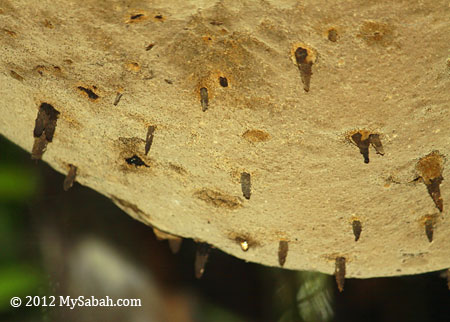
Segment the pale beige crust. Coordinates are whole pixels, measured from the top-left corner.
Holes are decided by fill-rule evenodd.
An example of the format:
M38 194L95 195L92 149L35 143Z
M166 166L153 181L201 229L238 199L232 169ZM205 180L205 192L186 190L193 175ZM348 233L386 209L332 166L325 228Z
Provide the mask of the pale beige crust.
M314 270L334 274L336 257L345 257L347 277L389 276L420 273L450 267L450 222L448 218L450 167L445 165L450 149L449 1L240 1L188 1L184 0L140 1L0 0L0 133L30 152L34 143L33 130L40 103L50 103L59 113L53 140L48 144L42 160L66 175L71 164L77 167L77 181L106 195L130 215L167 233L203 241L245 260L278 267L280 240L289 242L284 268ZM419 160L433 152L439 156L442 180L440 187L444 212L437 209L424 184L430 177L421 178ZM385 151L383 157L370 145L368 165L349 135L362 130L361 139L377 133ZM302 44L312 65L309 92L305 92L299 69L292 54ZM251 174L251 199L243 197L240 179L243 172ZM144 155L148 126L155 126L149 155ZM201 87L208 89L208 108L203 113L199 95ZM433 241L429 243L425 230L426 218L433 218ZM362 230L356 243L352 222L359 219ZM124 161L136 155L146 166L137 167ZM226 88L220 82L220 77L228 79ZM248 251L240 247L247 240Z

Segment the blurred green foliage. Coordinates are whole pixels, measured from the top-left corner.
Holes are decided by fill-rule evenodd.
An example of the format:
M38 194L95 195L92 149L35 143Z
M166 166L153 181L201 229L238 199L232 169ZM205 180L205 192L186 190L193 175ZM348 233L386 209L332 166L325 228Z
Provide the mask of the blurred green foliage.
M331 276L319 272L299 271L281 271L284 280L279 284L283 286L279 290L277 297L283 300L285 308L278 322L308 322L312 321L317 322L325 322L332 321L334 316L333 303L333 295L332 291L334 286Z
M10 305L10 299L15 296L21 297L24 305L25 303L25 295L33 296L37 294L37 290L42 281L42 274L37 268L29 265L20 264L19 262L12 262L8 267L8 263L2 263L0 270L0 312L8 311L13 309Z
M25 295L38 295L39 287L44 284L44 277L38 261L29 256L30 250L26 242L29 229L26 213L26 205L35 197L39 181L38 172L33 170L32 163L24 161L23 153L16 146L0 136L0 315L15 309L10 306L10 299L15 296L21 297L23 301Z
M19 165L3 164L0 164L0 203L8 202L22 202L35 195L37 184L37 177L36 172L29 168Z

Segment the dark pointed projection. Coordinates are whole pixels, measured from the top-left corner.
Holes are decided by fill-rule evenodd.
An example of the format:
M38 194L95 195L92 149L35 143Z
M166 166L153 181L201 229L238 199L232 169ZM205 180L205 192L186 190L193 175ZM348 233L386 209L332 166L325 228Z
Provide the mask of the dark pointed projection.
M310 86L310 82L312 74L312 68L313 62L308 59L308 53L307 49L300 47L298 47L295 52L295 57L300 74L304 89L305 92L309 92Z
M63 186L64 191L67 191L72 187L76 177L77 171L77 167L71 164L69 166L69 171L64 181Z
M416 169L420 176L418 179L421 179L424 184L426 185L428 193L432 199L437 209L441 212L443 212L443 201L440 190L440 185L444 179L442 175L443 169L444 158L438 151L434 151L429 154L421 158L416 165Z
M342 292L344 288L346 269L346 261L344 257L338 257L336 258L335 267L335 277L338 288L340 292Z
M197 279L199 279L203 276L205 269L205 268L211 249L210 245L206 243L199 243L197 246L196 256L195 261L195 275Z

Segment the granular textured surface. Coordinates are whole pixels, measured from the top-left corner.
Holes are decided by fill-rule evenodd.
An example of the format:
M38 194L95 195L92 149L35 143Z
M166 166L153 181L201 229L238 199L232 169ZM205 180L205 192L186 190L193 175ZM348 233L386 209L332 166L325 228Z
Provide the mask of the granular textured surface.
M282 261L285 268L334 273L336 257L345 258L345 276L363 278L421 273L450 267L449 167L446 163L450 149L450 108L449 7L447 1L348 1L240 0L208 1L167 0L163 1L121 0L50 1L0 0L0 133L31 153L35 139L33 134L40 107L50 105L58 114L46 123L55 127L52 138L36 147L44 162L66 175L72 166L77 168L76 181L106 195L131 216L166 233L203 242L248 261L279 267L279 240L289 243L289 251ZM433 217L433 240L428 242L423 218ZM351 225L356 217L364 227L357 243ZM251 174L251 183L243 196L241 173Z

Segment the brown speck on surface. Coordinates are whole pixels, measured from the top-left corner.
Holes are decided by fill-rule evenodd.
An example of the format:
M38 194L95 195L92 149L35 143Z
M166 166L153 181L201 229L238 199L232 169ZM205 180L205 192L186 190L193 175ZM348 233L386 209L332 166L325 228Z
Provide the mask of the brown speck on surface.
M280 266L284 266L284 264L285 264L288 252L288 242L283 240L281 240L280 242L279 240L278 257L278 261Z
M132 72L139 72L141 68L139 64L140 63L134 62L130 62L125 65L126 69Z
M132 24L144 21L148 19L149 18L144 11L140 10L140 11L132 13L126 18L125 22L131 24Z
M43 24L45 27L50 29L54 29L54 24L53 26L52 22L47 19L46 18L43 22Z
M99 97L92 89L81 86L76 87L83 93L87 95L89 99L93 100L97 100ZM93 88L94 90L94 87Z
M331 27L328 31L328 40L333 41L331 42L336 42L338 38L338 34L336 29L332 28Z
M335 267L335 277L338 288L340 292L342 292L344 288L346 270L345 263L346 261L344 257L338 257L336 258Z
M219 82L222 87L228 87L228 81L226 77L224 77L220 76L219 78Z
M10 70L10 73L11 77L12 77L17 80L22 82L24 79L23 77L13 70Z
M67 191L72 187L76 177L77 171L77 167L71 164L69 166L69 171L64 181L63 186L64 191Z
M355 242L359 240L361 232L362 232L362 226L360 221L358 220L353 220L352 223L353 233L355 237Z
M197 248L195 260L195 276L198 280L199 279L203 276L205 270L205 266L208 260L208 259L211 249L210 245L206 243L198 243Z
M209 105L208 92L207 88L203 87L201 88L200 89L200 102L201 100L202 111L204 112L208 109Z
M150 51L154 46L156 44L153 43L149 43L151 44L148 44L145 48L146 51Z
M205 188L194 193L195 196L199 199L215 207L220 208L236 209L242 206L242 204L239 198L225 194L221 192Z
M266 141L270 139L270 135L266 132L259 130L247 130L247 131L243 133L242 137L248 141L251 142L255 143L258 142L262 142Z
M119 92L116 94L116 95L113 105L116 106L117 106L123 94Z
M312 68L313 62L307 60L308 53L307 49L300 47L296 49L295 53L295 57L300 73L302 82L303 82L305 92L309 92L310 86L310 82L312 74Z
M146 137L145 151L145 155L147 155L152 145L153 140L154 132L156 128L155 126L149 126L148 129Z
M388 24L383 22L373 21L364 21L360 28L359 32L356 37L363 39L368 45L379 45L385 47L393 43L394 37L393 27Z
M4 28L0 30L2 30L5 34L7 34L12 37L16 37L17 35L17 33L11 30Z
M429 242L431 243L433 239L433 222L432 218L427 218L425 222L425 232Z
M243 195L246 199L250 199L251 193L251 177L249 173L245 172L244 171L241 175L240 182L241 180L241 187Z
M443 201L440 190L440 185L444 179L442 175L444 158L438 151L434 151L419 160L416 166L416 169L420 175L423 181L427 188L429 194L439 211L443 213Z
M171 163L169 163L168 166L169 169L177 173L178 174L182 175L186 175L187 174L187 170L183 167L179 165Z
M47 103L42 103L39 108L38 114L35 123L35 127L33 133L35 140L32 150L32 159L36 160L40 160L46 148L48 143L52 142L53 136L56 128L57 118L60 113L51 105Z

